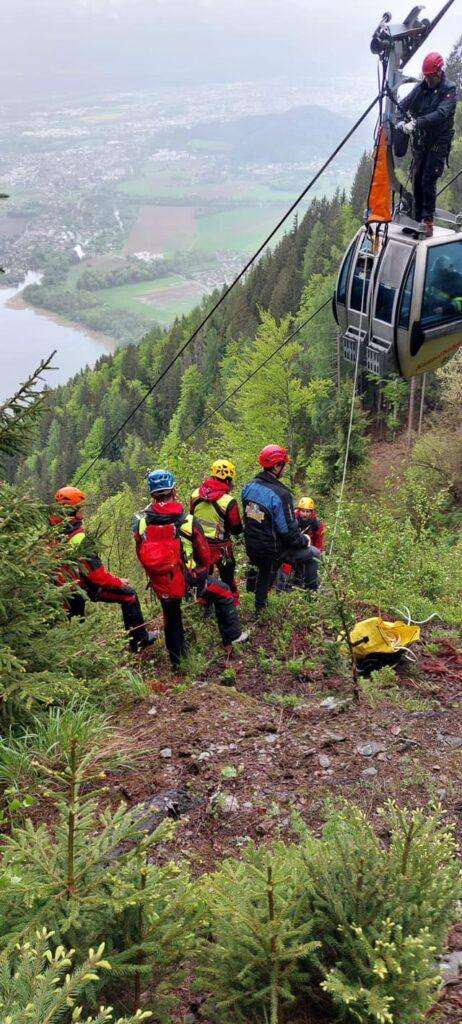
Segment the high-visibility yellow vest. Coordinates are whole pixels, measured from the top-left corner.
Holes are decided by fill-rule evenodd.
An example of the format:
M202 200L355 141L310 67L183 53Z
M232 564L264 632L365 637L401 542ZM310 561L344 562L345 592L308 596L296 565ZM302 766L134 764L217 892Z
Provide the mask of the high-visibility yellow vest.
M229 506L234 499L231 494L225 494L213 501L198 500L200 492L198 487L192 494L192 499L194 510L194 516L201 525L207 540L218 542L225 539L225 531L224 522L227 510Z
M196 563L194 558L192 537L193 535L193 515L189 514L179 530L179 534L181 538L184 555L187 568L192 570L192 569L196 568Z
M78 530L80 531L74 533L69 536L67 542L71 548L78 548L82 543L85 539L85 532L82 530Z

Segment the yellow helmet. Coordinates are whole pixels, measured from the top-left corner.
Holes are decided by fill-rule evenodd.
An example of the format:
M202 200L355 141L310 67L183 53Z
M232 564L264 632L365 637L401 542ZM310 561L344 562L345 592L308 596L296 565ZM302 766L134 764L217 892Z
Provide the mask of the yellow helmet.
M235 466L227 459L218 459L213 462L210 472L212 476L219 479L224 480L228 479L235 480L236 474Z
M297 503L297 509L307 511L311 511L315 509L315 504L313 499L309 497L305 496L300 498Z

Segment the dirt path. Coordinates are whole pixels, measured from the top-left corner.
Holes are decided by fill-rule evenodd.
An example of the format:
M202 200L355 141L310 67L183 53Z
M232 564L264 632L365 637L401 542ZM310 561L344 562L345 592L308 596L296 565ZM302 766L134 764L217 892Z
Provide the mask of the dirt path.
M325 797L338 793L362 805L381 835L380 805L390 797L406 805L424 804L431 799L440 800L462 836L462 805L460 783L462 764L462 659L444 637L433 636L432 654L420 646L421 669L399 677L399 704L384 700L374 706L364 694L359 704L352 699L348 682L328 673L313 662L313 639L301 633L294 635L292 657L277 658L267 630L259 629L241 657L230 662L221 657L182 692L168 685L168 675L152 678L153 697L116 723L140 748L140 763L138 768L112 778L112 800L125 799L131 806L164 791L179 791L190 805L187 817L182 821L167 854L188 858L193 875L211 869L225 856L238 854L249 838L261 843L280 837L293 838L292 813L297 810L315 831L321 827ZM440 1007L444 1024L460 1023L462 1004L462 981L447 988ZM462 946L460 930L455 929L450 941L457 948ZM308 666L296 669L304 655ZM297 704L291 708L268 700Z

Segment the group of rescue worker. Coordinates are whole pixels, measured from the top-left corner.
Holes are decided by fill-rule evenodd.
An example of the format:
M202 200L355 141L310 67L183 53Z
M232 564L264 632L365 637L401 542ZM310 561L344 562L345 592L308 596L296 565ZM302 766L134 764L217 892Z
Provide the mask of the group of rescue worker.
M290 459L287 448L270 443L259 454L260 471L242 491L242 513L232 492L236 479L235 465L226 458L214 460L209 475L192 494L188 512L177 496L175 478L168 469L157 469L147 474L150 503L133 517L132 529L138 558L146 574L149 586L160 601L163 614L165 644L173 669L177 670L188 652L182 613L182 601L195 598L207 611L214 609L222 643L228 649L247 640L249 633L242 630L238 609L239 597L233 542L242 534L250 564L247 571L246 588L255 595L255 612L257 619L266 607L269 591L276 584L277 592L293 586L315 591L318 585L318 564L324 550L325 527L317 515L314 500L303 495L295 506L292 492L281 480ZM69 618L84 616L86 597L95 602L116 603L120 606L132 653L148 648L157 638L158 633L147 628L136 591L127 580L114 575L103 565L91 538L87 537L83 520L84 493L75 486L65 486L57 491L50 521L69 547L69 561L64 563L54 578L58 587L66 584L65 603Z

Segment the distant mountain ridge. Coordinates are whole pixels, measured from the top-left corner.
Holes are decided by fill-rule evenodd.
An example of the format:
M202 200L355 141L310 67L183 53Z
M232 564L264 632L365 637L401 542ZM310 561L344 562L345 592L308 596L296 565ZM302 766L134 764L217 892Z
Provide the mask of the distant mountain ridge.
M314 157L327 156L352 126L352 119L318 105L303 105L281 112L258 115L247 115L228 121L206 121L190 129L169 131L166 142L187 145L198 141L205 146L221 144L228 149L230 159L238 163L261 164L287 162L301 163ZM340 163L351 165L356 162L363 149L371 141L368 128L358 130L344 154L339 157Z

